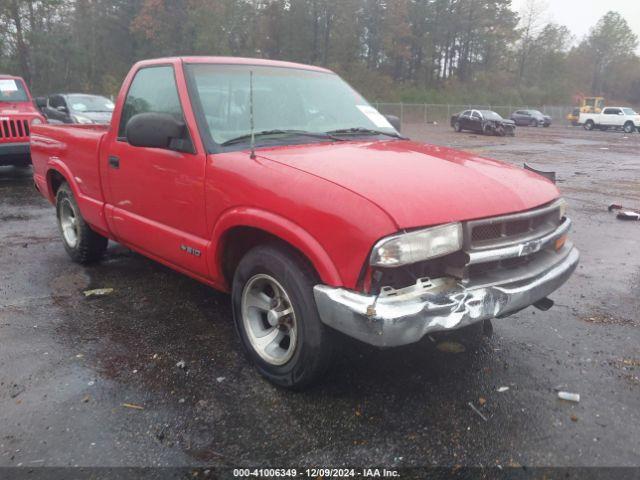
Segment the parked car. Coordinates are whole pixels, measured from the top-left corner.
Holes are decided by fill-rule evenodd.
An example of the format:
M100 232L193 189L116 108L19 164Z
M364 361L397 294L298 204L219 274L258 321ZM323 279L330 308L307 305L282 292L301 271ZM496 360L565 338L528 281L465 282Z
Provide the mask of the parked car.
M0 75L0 166L10 165L21 166L27 166L30 162L29 137L31 125L44 122L44 118L34 105L29 89L22 78L8 75Z
M407 140L379 112L334 73L323 68L276 61L215 57L184 57L138 62L127 76L117 100L111 125L34 126L32 141L35 185L56 208L63 246L73 260L85 264L103 257L109 238L217 289L230 292L233 316L242 345L261 374L276 384L299 389L315 380L329 364L336 330L379 348L406 345L442 331L477 339L489 319L506 316L533 304L543 310L553 305L547 296L560 287L577 267L579 253L567 237L571 224L555 184L535 173L469 153Z
M511 114L511 119L519 126L530 126L537 127L541 126L548 127L552 124L552 118L548 116L537 110L518 110Z
M38 99L37 103L44 103L41 107L43 114L50 120L68 124L74 123L85 124L107 124L110 122L114 107L113 102L104 96L72 93L73 94L56 94L50 95L43 101Z
M466 130L473 131L485 134L503 136L505 135L514 136L516 127L515 123L511 120L505 119L495 112L488 110L466 110L456 114L451 117L451 125L457 133Z
M627 133L631 133L637 130L640 131L640 115L631 108L627 107L605 107L601 113L581 113L579 123L583 125L586 130L591 130L598 128L604 131L610 128L622 129Z

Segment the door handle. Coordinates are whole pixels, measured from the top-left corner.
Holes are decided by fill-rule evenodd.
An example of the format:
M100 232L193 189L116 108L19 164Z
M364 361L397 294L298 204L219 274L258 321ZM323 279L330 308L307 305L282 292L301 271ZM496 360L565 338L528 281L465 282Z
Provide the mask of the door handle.
M118 169L120 166L120 161L119 157L115 156L109 156L108 159L109 166L115 169Z

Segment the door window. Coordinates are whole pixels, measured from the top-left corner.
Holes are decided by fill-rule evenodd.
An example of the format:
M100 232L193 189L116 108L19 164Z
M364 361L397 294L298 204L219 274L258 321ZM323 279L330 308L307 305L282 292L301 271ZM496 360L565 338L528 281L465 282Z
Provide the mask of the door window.
M469 116L471 115L471 111L464 111L461 116Z
M126 131L126 124L133 116L142 113L164 113L173 115L180 120L184 118L178 94L173 68L169 66L159 66L142 68L136 74L128 91L122 111L118 133L119 139L124 139Z
M474 111L472 115L473 118L481 119L482 118L479 112L475 111Z
M64 98L60 95L55 95L51 97L50 96L49 103L50 108L56 109L59 107L66 107L66 104Z
M607 115L617 115L620 113L619 109L613 108L606 108L603 113Z

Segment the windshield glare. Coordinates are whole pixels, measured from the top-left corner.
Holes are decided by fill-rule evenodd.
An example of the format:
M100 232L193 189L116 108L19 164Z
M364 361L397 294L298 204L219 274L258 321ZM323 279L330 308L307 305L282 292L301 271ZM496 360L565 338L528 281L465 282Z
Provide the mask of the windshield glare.
M485 119L494 120L501 120L502 118L500 115L495 112L491 111L482 110L481 113Z
M633 109L629 108L623 108L624 113L627 115L637 115L637 114Z
M392 133L397 133L390 123L336 74L300 69L257 66L235 65L192 64L187 66L187 71L193 82L211 137L218 144L250 133L250 72L253 71L253 101L254 131L291 130L320 133L341 129L362 128Z
M67 102L71 110L78 112L112 112L114 108L113 102L107 98L93 95L85 95L73 94L67 96Z
M28 102L29 100L26 90L21 80L13 79L8 79L0 79L0 102Z

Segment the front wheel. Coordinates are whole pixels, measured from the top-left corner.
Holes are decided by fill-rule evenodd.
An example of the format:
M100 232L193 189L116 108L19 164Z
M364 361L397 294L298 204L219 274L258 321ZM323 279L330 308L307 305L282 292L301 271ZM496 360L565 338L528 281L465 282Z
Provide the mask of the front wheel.
M454 124L454 130L459 133L460 131L461 133L462 129L460 123L461 122L456 121Z
M245 351L262 375L276 385L293 389L302 389L317 380L329 366L331 358L330 330L320 320L313 294L313 288L318 282L316 272L299 253L284 246L274 244L255 247L243 257L234 274L232 293L233 314L237 331Z
M93 231L81 215L80 210L71 189L67 183L63 183L58 190L56 194L56 209L59 231L60 231L65 249L73 261L82 264L90 263L98 260L103 256L108 244L108 239Z
M635 127L633 123L631 122L627 122L624 126L623 128L625 133L633 133L635 129Z

